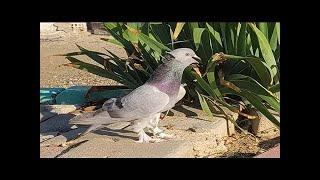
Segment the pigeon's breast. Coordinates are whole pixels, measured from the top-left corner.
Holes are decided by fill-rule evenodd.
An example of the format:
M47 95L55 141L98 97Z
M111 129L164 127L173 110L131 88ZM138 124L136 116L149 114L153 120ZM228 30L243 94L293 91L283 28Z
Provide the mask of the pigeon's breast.
M171 109L175 104L178 97L178 95L180 87L180 83L172 82L165 82L167 83L160 84L157 87L160 91L166 93L169 97L169 102L165 108L164 107L164 111Z
M171 96L176 97L178 94L180 86L180 83L178 82L172 81L168 81L166 82L162 82L156 85L156 86L160 91L165 93L171 97Z

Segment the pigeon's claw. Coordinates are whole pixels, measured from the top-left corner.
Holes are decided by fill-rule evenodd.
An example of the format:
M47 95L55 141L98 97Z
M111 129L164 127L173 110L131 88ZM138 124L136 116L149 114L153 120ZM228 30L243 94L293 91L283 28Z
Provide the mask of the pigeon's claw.
M148 143L152 138L145 133L144 130L142 130L138 133L139 137L139 140L134 142L140 143L143 143L144 142Z
M156 135L156 137L158 137L162 139L169 140L174 138L176 136L168 134L162 132Z
M152 138L149 136L143 131L143 130L139 132L139 140L134 142L138 143L155 143L164 141L164 139L162 138Z
M159 129L161 128L155 127L153 130L153 135L158 138L167 140L175 138L173 137L175 136L168 134L164 133L163 130Z
M154 136L155 136L163 132L163 130L162 130L158 127L156 127L152 129L152 132Z

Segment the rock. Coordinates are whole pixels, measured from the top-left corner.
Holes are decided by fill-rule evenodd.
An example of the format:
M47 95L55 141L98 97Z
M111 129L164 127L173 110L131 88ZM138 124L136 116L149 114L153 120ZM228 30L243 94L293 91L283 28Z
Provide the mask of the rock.
M207 116L200 116L192 118L190 117L174 116L172 117L168 116L160 121L160 126L165 127L171 126L173 127L168 129L162 128L166 131L164 132L170 134L174 134L180 139L188 141L192 143L193 148L195 157L215 156L222 153L226 152L227 148L224 143L223 138L235 133L234 124L228 121L222 116L216 115L213 119ZM234 116L235 120L237 117L237 113L228 112L228 110L224 110Z
M64 133L60 135L43 142L39 145L42 147L49 146L58 146L77 137L80 134L78 133L82 133L87 129L85 128L77 128Z
M253 110L249 112L251 113L249 114L255 115L259 115L260 119L256 119L252 120L252 128L253 134L258 135L264 135L270 134L267 132L273 133L271 132L275 132L273 130L277 129L277 127L261 113ZM280 123L280 114L274 111L269 109L269 112L271 112L271 114L275 116L275 117Z
M42 109L42 112L50 112L58 114L66 114L70 112L74 111L78 108L79 108L78 106L74 105L40 105L40 112Z
M43 111L45 112L40 112L40 122L44 121L48 119L57 115L59 114L51 112L47 112Z
M85 107L83 110L87 112L90 112L95 111L97 106L87 106L89 107Z
M70 125L68 121L76 115L70 114L59 114L61 115L57 115L45 121L40 123L40 133L43 133L52 131L65 132L70 130L73 125Z
M193 157L193 152L191 144L185 141L168 141L157 143L137 143L129 141L122 140L115 142L110 139L106 138L94 138L72 149L66 153L59 157L62 158L122 158L182 158Z
M49 132L40 134L40 143L46 140L53 138L58 135L58 132L54 131L56 132Z
M159 125L163 130L166 127L172 126L172 129L176 129L181 130L192 132L192 131L198 133L209 132L218 135L222 137L228 136L235 133L235 131L234 124L221 117L215 117L213 121L211 122L209 121L210 117L198 117L194 118L180 117L172 117L168 116L161 120Z

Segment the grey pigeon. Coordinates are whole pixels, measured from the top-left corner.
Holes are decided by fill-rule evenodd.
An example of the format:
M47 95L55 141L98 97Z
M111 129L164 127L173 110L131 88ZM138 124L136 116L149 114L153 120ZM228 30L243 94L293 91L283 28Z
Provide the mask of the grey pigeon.
M83 134L83 135L99 127L104 124L110 124L118 122L128 121L132 122L131 130L139 134L139 140L136 142L155 142L160 139L152 138L145 133L144 129L147 128L152 130L154 134L164 139L170 136L163 133L157 126L159 121L161 112L164 112L172 108L185 94L185 90L181 84L183 72L185 68L192 64L198 64L199 58L192 49L186 48L179 48L167 53L163 59L163 63L153 73L147 82L121 98L112 98L108 100L103 104L102 108L94 112L86 113L77 116L70 121L70 124L91 125Z

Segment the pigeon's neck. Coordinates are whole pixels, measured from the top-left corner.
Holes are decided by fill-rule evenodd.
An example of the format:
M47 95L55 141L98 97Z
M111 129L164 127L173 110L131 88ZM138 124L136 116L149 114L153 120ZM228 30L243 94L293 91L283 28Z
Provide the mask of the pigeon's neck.
M165 63L159 66L153 73L147 83L156 87L161 91L169 95L175 95L178 93L180 86L183 73L185 67L183 67L178 64L174 64L174 62L169 62L171 63Z

